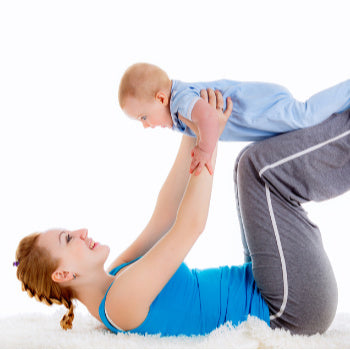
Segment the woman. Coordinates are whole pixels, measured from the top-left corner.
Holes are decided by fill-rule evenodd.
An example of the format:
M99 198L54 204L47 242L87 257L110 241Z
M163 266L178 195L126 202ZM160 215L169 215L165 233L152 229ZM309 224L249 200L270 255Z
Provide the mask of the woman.
M200 270L190 270L182 261L205 227L208 211L213 179L206 170L197 176L189 176L190 152L196 140L184 136L175 162L160 192L154 213L146 228L131 246L118 257L106 272L103 267L110 249L87 238L87 231L52 230L24 238L17 249L18 277L29 294L48 304L56 303L64 304L69 310L61 322L63 329L71 328L73 317L72 298L80 300L94 317L115 333L126 331L144 334L160 333L164 335L190 335L205 334L229 320L235 325L247 319L249 314L259 317L273 328L283 328L297 334L312 334L325 331L334 319L337 303L337 288L333 272L323 247L319 230L307 217L300 204L310 200L326 200L350 189L349 169L350 125L350 111L332 116L320 125L275 137L250 146L241 153L236 162L236 175L238 206L247 248L246 255L252 262L237 267ZM222 113L222 96L209 91L209 103L217 108L222 130L232 107L228 100L228 109ZM212 164L216 164L214 152Z

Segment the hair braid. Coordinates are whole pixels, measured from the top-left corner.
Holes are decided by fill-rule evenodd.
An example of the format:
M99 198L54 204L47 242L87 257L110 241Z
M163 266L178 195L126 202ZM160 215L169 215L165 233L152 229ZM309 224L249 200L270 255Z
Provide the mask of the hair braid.
M72 323L74 319L74 314L73 310L74 308L73 304L71 300L67 301L66 299L61 299L63 300L62 304L64 304L68 310L60 322L61 327L66 330L72 328Z
M73 294L69 288L63 288L53 281L51 277L52 274L58 266L58 261L53 260L46 249L40 247L36 244L39 234L35 233L22 239L17 249L16 258L19 263L17 269L17 277L22 283L22 290L27 292L30 298L34 297L38 301L42 302L49 306L53 304L64 305L68 310L61 320L60 325L64 330L71 329L74 316L74 306L72 302Z

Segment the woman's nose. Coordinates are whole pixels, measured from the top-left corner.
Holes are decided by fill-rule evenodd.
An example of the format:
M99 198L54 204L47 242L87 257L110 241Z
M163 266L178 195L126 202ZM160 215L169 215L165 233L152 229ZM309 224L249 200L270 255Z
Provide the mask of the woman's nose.
M84 240L85 240L88 234L88 229L81 229L79 230L78 231L78 232L80 236L81 239Z

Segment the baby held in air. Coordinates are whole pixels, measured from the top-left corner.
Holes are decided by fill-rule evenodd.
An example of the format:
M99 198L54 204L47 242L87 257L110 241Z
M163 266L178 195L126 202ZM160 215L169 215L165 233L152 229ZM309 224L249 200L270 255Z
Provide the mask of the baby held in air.
M119 102L122 109L128 116L141 122L145 128L158 126L170 128L185 134L193 136L198 135L198 142L191 152L192 160L189 171L197 176L205 165L212 175L213 171L210 160L217 141L258 141L278 134L319 124L332 114L342 112L350 107L350 79L317 93L304 102L297 101L285 87L276 84L261 82L245 82L229 80L189 83L170 79L165 71L154 65L146 63L138 63L129 67L122 77L119 89ZM217 108L223 109L233 103L232 112L219 139L219 124L215 108L201 98L201 90L208 90L219 91Z

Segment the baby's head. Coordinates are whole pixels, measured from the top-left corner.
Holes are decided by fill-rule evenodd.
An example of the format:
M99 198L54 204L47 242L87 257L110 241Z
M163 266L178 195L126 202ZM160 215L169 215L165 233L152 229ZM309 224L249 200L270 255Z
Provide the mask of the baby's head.
M118 98L120 106L126 114L130 117L141 121L144 127L154 127L159 126L171 128L173 124L170 112L169 104L171 89L171 81L165 71L154 65L146 63L138 63L129 67L124 74L120 82Z

